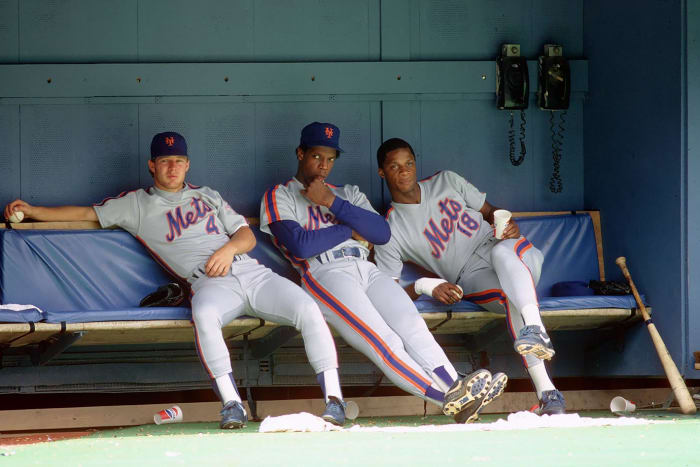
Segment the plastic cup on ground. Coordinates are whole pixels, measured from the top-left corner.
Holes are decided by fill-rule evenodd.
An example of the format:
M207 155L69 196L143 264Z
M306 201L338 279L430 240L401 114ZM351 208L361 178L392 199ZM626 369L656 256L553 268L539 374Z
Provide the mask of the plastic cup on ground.
M356 419L358 417L359 413L359 408L358 404L354 401L350 400L351 401L346 401L345 414L347 419L352 420Z
M504 229L508 223L512 216L512 214L509 210L499 209L494 212L493 217L494 215L495 238L502 239Z
M154 421L156 425L164 424L181 422L183 419L183 413L181 409L178 405L174 405L166 409L162 410L154 415Z
M620 396L616 396L611 400L610 404L610 408L611 412L616 413L630 413L636 411L636 404Z

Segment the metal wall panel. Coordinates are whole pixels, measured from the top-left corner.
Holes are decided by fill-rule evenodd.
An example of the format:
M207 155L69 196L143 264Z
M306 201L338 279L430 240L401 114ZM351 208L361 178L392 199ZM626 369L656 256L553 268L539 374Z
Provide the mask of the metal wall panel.
M75 105L54 106L44 105L22 105L21 110L21 196L29 203L51 205L75 204L84 205L98 202L105 197L136 187L139 180L137 124L137 108L133 105L95 105L91 106Z
M145 167L150 156L150 145L153 135L162 131L175 131L181 133L187 140L191 166L187 179L192 184L209 186L217 190L237 211L252 216L250 207L259 201L259 185L255 179L255 149L254 145L255 125L255 104L163 104L161 105L142 105L139 110L141 159L139 164ZM151 185L152 181L147 173L142 173L142 185Z
M18 4L19 0L0 0L0 64L5 63L17 63L19 59L18 46L19 42L18 35Z
M20 115L19 105L2 105L0 109L0 174L2 174L2 181L0 184L0 205L3 209L7 203L20 196L20 181L21 177L20 162L20 145L19 141Z
M427 177L440 170L449 169L461 174L481 190L487 192L489 201L493 204L517 211L582 209L583 166L581 152L582 141L580 131L580 100L572 101L572 108L568 111L561 168L564 190L559 194L552 194L549 190L549 180L552 173L551 138L549 126L549 113L538 110L533 102L526 112L526 153L524 161L520 166L513 166L509 159L508 112L494 112L494 103L489 100L463 100L459 101L448 101L422 102L420 113L420 142L413 147L419 154L418 162L422 177ZM519 112L515 112L515 156L520 156L519 131Z
M139 55L141 61L169 61L173 62L194 61L312 61L373 60L379 58L379 0L367 0L360 2L348 2L341 0L328 0L321 2L314 0L253 0L230 2L219 0L207 0L202 2L159 0L139 2Z
M48 0L22 0L19 4L19 19L20 63L57 63L124 62L137 60L137 0Z
M480 60L493 58L498 55L502 43L520 43L523 56L531 58L541 55L543 43L552 42L564 45L565 55L575 57L581 56L582 49L583 0L568 1L536 0L528 1L514 0L414 0L410 3L415 11L411 17L411 26L410 56L412 60Z
M255 4L254 0L243 0L234 2L217 0L203 0L195 2L188 0L148 0L138 2L139 15L138 43L139 59L143 62L164 62L237 61L253 61L255 48L253 31Z

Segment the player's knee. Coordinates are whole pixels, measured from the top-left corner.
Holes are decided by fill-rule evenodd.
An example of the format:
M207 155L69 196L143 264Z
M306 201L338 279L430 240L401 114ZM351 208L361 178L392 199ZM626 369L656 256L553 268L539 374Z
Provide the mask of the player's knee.
M540 278L544 258L543 254L540 250L535 248L530 248L523 258L524 262L530 270L534 283L537 284Z
M220 313L216 306L206 303L193 303L192 310L192 319L199 330L205 331L210 328L219 330L222 326Z
M493 264L508 262L506 261L518 258L513 249L508 245L513 242L504 241L499 243L494 246L491 252L491 256Z
M293 309L295 317L296 328L299 330L313 326L321 325L325 326L325 321L320 309L314 300L310 298L297 302L293 305Z

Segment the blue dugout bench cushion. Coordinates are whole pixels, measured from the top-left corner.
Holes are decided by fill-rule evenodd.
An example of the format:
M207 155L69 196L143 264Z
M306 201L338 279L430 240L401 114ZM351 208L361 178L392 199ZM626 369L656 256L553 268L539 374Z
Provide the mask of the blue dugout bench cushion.
M125 308L106 310L81 310L59 311L46 311L45 323L59 323L63 322L68 323L118 321L140 321L163 320L191 320L191 309L183 307L149 307L145 308L135 307Z
M587 296L565 297L544 297L539 300L540 310L565 310L588 309L601 309L620 308L629 309L636 308L635 298L631 295L626 295L622 296ZM420 313L438 311L467 312L484 311L479 305L469 301L463 300L453 305L445 305L432 298L423 296L414 302ZM643 295L641 300L646 301Z
M191 339L191 311L188 307L156 308L138 308L139 300L171 279L136 239L122 230L32 230L23 225L21 230L0 230L0 303L32 304L45 312L0 313L0 321L17 324L0 325L10 332L23 332L27 322L38 322L34 336L28 336L22 341L36 340L59 324L74 330L90 331L80 342L148 342L149 338L163 343L183 338ZM589 329L600 325L602 315L609 314L609 319L621 321L634 315L636 306L631 296L550 297L552 284L563 281L601 279L598 241L591 216L586 213L518 217L521 232L546 255L543 270L537 289L545 323L554 315L559 321L557 327L564 329L569 318L572 328L586 328L586 314L597 316L590 323ZM487 323L503 316L483 311L478 305L465 301L449 307L427 297L422 297L415 303L427 321L440 323L442 332L468 332L479 329L480 322ZM254 218L250 224L259 243L250 255L279 274L297 283L298 276L272 243L268 235L261 233ZM243 331L252 339L263 336L277 325L256 319L243 317L228 325L224 332L228 339L238 338ZM414 281L420 274L407 265L400 281ZM7 341L0 331L0 343ZM165 337L169 329L174 333Z

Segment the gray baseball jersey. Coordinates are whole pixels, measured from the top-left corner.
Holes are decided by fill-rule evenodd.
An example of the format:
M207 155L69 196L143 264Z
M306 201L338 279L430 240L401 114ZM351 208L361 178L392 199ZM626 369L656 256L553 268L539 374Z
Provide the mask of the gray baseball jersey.
M297 222L307 230L317 230L327 228L337 224L334 214L326 207L313 204L300 193L304 186L295 177L282 185L277 185L266 193L261 201L260 222L260 230L271 235L269 224L277 221L290 220ZM335 195L363 209L376 213L366 197L357 186L345 185L341 187L329 184L327 185ZM278 242L278 247L302 276L309 269L309 263L307 258L295 258ZM367 257L370 252L363 245L352 238L350 238L334 247L330 251L345 247L359 247Z
M347 343L365 355L382 370L393 383L412 394L440 405L444 397L443 391L449 388L457 374L441 347L437 344L410 298L393 279L379 271L374 264L365 260L369 251L358 242L351 238L312 258L296 258L280 242L274 241L291 263L300 272L304 288L315 299L326 319L337 331ZM313 204L300 193L304 186L295 177L286 183L275 186L266 193L261 201L260 225L262 231L271 234L269 224L280 221L294 221L307 230L317 230L331 227L339 222L328 208ZM328 185L335 195L363 209L376 213L365 196L357 186L346 185L342 187ZM361 257L338 254L346 246L345 250L359 248L362 253Z
M493 235L491 225L484 221L480 210L484 203L486 196L462 177L452 171L441 171L431 177L418 182L421 192L420 204L405 204L393 202L386 215L392 232L391 240L387 244L375 246L375 261L380 270L395 278L399 278L405 261L410 261L429 269L448 281L455 283L460 272L478 247Z
M129 232L145 245L169 271L182 279L193 281L193 275L207 262L211 255L229 241L229 236L234 234L240 228L248 225L244 217L236 213L217 191L207 187L198 187L187 183L183 190L176 192L169 192L153 187L123 193L113 198L108 198L94 207L101 225L105 228L117 226ZM241 254L241 259L248 257Z
M385 245L375 246L375 260L380 270L396 278L400 277L404 262L409 261L432 271L448 281L458 285L463 289L465 299L475 302L489 311L506 313L511 334L514 339L527 323L520 312L526 304L537 304L535 284L539 278L543 257L541 253L524 237L498 241L493 236L493 229L479 211L484 204L486 196L461 176L451 171L442 171L418 183L421 191L420 204L405 204L393 202L386 216L392 231L392 239ZM541 360L529 355L523 359L528 368L541 364ZM500 252L494 259L493 251ZM510 308L509 301L516 305Z
M309 361L316 373L337 368L337 359L331 334L316 304L294 283L279 276L244 254L235 256L229 275L209 278L205 273L204 266L212 254L228 242L229 236L248 224L245 218L234 211L214 189L186 184L181 191L167 192L154 187L127 192L93 206L103 227L119 226L133 235L145 245L159 262L174 275L192 283L192 312L197 350L210 377L215 378L232 372L230 356L221 331L222 326L243 315L249 315L295 327L303 336Z

